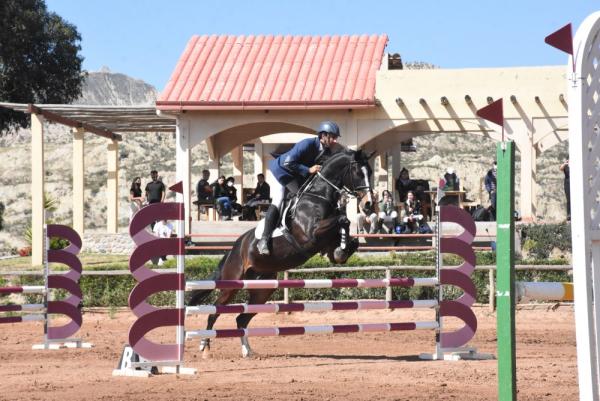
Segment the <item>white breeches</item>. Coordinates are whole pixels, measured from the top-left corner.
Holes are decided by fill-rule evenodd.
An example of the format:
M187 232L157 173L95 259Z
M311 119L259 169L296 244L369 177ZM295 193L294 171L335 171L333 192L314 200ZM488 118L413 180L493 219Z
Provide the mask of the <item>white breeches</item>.
M281 208L285 196L285 192L286 188L280 183L276 180L275 180L271 186L270 190L271 192L272 200L271 205L276 206L281 213Z

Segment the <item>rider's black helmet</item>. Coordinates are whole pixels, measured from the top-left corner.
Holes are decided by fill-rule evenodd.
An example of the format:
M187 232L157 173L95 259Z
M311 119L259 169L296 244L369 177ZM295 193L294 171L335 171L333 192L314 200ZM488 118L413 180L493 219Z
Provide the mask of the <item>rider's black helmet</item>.
M322 122L321 122L317 130L317 135L318 133L319 137L324 133L337 137L341 136L339 127L338 126L335 122L331 121L324 121Z

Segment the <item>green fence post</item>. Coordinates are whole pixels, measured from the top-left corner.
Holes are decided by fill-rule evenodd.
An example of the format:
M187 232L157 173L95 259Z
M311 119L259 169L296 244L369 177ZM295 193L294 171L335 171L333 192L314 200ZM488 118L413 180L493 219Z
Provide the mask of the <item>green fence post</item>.
M516 401L516 372L515 339L514 244L514 142L498 142L497 149L497 243L496 249L497 281L496 299L497 309L498 395L499 401Z

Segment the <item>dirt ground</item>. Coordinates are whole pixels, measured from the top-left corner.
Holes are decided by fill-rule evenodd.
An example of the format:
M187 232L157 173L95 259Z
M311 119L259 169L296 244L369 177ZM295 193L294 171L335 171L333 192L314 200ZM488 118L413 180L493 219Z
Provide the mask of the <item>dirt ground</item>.
M31 351L31 345L40 341L42 332L41 322L0 325L0 400L328 400L493 400L497 398L497 361L421 361L417 355L434 350L434 334L430 331L251 338L251 344L257 355L253 358L241 359L239 339L220 339L213 342L211 359L203 359L198 349L198 340L186 343L186 366L197 368L199 373L194 376L161 375L148 378L111 377L111 372L116 366L134 316L128 311L113 312L86 311L80 336L96 346L90 350L75 350ZM554 311L544 307L517 311L517 363L519 400L571 400L577 398L575 333L572 307L562 306ZM346 323L395 322L433 319L433 311L370 311L259 315L252 323L253 327L273 325L285 326ZM476 308L479 326L478 332L472 343L481 352L496 353L495 314L490 314L486 308ZM204 327L204 318L194 317L185 321L188 329ZM234 316L222 316L216 328L232 327Z

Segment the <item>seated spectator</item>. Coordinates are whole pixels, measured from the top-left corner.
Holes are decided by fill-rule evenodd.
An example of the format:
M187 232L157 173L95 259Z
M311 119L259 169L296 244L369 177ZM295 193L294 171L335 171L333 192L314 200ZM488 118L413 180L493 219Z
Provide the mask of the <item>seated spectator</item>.
M382 193L382 199L379 203L379 220L378 222L381 228L387 233L392 233L394 232L397 221L398 214L395 208L392 195L390 191L384 190Z
M167 221L163 219L158 221L154 226L153 231L156 236L160 238L170 238L174 231L172 224ZM166 255L159 257L157 263L159 266L163 264L163 261L166 261L167 257Z
M404 205L405 215L403 220L406 225L406 233L417 233L419 228L423 221L423 215L421 212L421 205L420 200L416 199L415 195L413 191L409 191L407 194L407 198Z
M230 201L232 213L240 214L242 207L237 201L237 190L234 185L235 181L233 177L228 177L226 183L226 189L227 195ZM231 221L231 214L230 219Z
M196 186L196 190L197 198L198 205L207 204L211 204L214 202L213 195L213 191L209 182L210 174L209 170L202 170L202 179L199 180Z
M376 206L377 204L377 195L374 191L373 196L373 201L372 203L368 201L368 197L364 196L361 200L359 204L359 208L358 225L359 233L364 233L365 231L369 233L376 233L378 229L378 218Z
M239 218L242 220L256 220L257 216L256 211L257 206L262 204L266 205L270 204L270 186L265 180L265 175L261 173L257 175L257 185L253 193L249 195L246 205L242 209L242 216Z
M443 177L445 181L445 184L443 188L444 191L459 191L460 187L460 182L453 168L448 168L446 172ZM440 206L450 205L454 205L458 206L459 202L459 195L451 195L445 194L442 198L439 203Z
M129 218L131 222L134 214L141 209L144 199L141 188L141 177L135 177L131 185L130 190L129 198L130 204L130 211Z
M231 220L232 211L230 198L229 198L227 189L225 181L226 181L225 176L220 176L216 182L211 185L213 193L214 198L217 206L217 210L220 215L222 220Z
M415 190L415 182L410 179L408 170L404 167L401 171L399 176L395 183L397 191L399 195L398 201L403 203L406 199L408 191Z
M455 172L453 168L449 167L443 177L446 183L443 189L447 191L459 191L460 187L460 181Z

